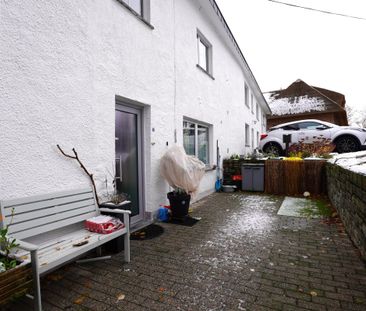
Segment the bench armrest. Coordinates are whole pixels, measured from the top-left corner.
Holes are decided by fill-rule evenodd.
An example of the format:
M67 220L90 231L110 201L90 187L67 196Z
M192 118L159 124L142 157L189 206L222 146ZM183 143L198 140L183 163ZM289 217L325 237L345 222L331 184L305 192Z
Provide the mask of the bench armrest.
M38 250L38 246L24 241L20 240L17 239L16 241L19 245L18 247L27 251L33 252L34 251Z
M127 210L117 209L103 208L98 209L102 212L114 213L121 214L131 214L131 211Z

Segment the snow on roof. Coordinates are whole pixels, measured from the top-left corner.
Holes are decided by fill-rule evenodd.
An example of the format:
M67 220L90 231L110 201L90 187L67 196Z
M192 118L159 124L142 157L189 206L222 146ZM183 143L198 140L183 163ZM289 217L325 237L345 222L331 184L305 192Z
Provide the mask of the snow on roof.
M351 171L355 172L359 174L366 175L366 151L359 151L361 152L346 153L337 155L332 158L333 159L328 160L329 162L340 166Z
M309 97L308 95L293 97L276 98L276 94L272 93L267 93L266 95L268 103L272 111L273 115L287 115L300 114L308 112L324 111L328 108L325 100L319 97Z

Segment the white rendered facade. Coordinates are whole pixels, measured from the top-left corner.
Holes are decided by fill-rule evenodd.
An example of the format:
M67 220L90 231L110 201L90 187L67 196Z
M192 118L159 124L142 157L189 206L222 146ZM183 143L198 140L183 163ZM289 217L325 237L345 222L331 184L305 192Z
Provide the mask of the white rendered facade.
M263 114L269 114L269 109L251 72L222 20L213 0L159 0L143 1L148 13L147 24L117 0L95 1L36 1L0 1L0 200L86 187L90 181L74 160L64 158L55 147L59 143L67 153L74 147L87 168L95 175L99 189L103 188L104 177L113 166L115 155L115 110L116 98L141 109L143 116L143 190L145 211L152 213L158 209L160 203L165 203L169 187L159 174L159 160L169 146L183 143L183 119L206 125L209 129L208 165L216 165L216 140L218 140L222 159L234 154L244 154L252 151L256 143L245 146L245 123L255 134L262 133ZM199 67L197 37L200 33L209 45L209 75ZM207 170L200 187L200 197L213 192L216 175L215 170ZM245 105L244 87L245 83L254 99L254 111Z

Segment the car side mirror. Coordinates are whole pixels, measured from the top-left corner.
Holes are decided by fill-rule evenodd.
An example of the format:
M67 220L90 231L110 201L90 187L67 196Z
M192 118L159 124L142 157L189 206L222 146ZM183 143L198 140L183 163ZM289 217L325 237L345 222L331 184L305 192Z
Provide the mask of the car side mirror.
M328 128L324 126L320 126L315 128L318 130L324 130Z

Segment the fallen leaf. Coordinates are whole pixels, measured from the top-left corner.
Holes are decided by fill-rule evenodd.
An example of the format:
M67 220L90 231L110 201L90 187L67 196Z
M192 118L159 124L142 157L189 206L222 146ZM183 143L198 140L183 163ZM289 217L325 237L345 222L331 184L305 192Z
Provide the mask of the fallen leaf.
M77 242L73 244L73 247L79 247L89 243L89 241L88 241L84 240L86 241Z
M122 293L118 295L117 298L118 301L126 299L125 298L125 294Z
M61 274L51 274L47 276L47 279L53 281L58 281L64 278L63 277Z
M363 304L364 302L365 301L361 298L357 298L359 297L355 298L355 303L358 304Z
M74 304L75 304L79 305L83 303L86 297L87 296L82 296L78 297L78 298L74 300Z
M162 287L158 288L159 293L160 292L162 292L166 291L166 289Z
M19 257L21 260L27 260L29 257L26 255Z
M310 295L314 297L318 295L317 292L313 291L312 292L311 290Z

